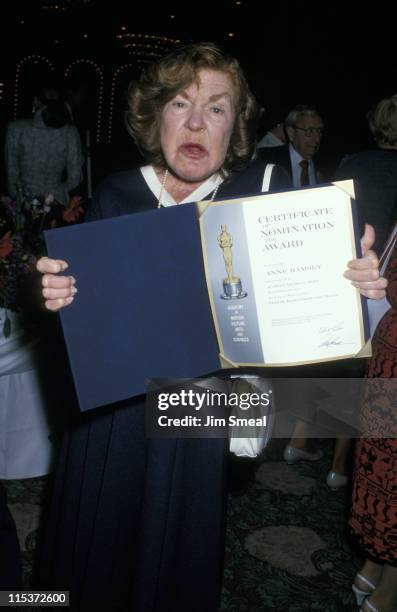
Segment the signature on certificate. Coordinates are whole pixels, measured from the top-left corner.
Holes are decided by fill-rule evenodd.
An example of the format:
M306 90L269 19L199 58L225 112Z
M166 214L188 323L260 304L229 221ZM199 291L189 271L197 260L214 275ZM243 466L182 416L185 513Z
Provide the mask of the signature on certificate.
M321 342L318 346L318 348L325 347L338 346L347 343L343 343L341 338L337 336L331 337L333 336L329 336Z
M340 346L349 344L353 344L350 342L343 342L343 335L337 332L343 332L344 326L343 322L339 322L332 325L327 326L323 326L318 329L318 332L321 336L321 341L317 348L327 347Z

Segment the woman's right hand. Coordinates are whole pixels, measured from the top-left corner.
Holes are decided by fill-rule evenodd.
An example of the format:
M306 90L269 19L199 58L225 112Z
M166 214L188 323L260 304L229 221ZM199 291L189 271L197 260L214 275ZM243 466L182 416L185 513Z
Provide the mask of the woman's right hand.
M46 257L42 257L37 262L36 266L37 270L43 274L42 281L42 294L45 300L45 305L48 310L57 311L68 305L72 302L77 291L74 277L70 276L57 276L58 273L65 271L68 267L68 263L62 260L57 260Z

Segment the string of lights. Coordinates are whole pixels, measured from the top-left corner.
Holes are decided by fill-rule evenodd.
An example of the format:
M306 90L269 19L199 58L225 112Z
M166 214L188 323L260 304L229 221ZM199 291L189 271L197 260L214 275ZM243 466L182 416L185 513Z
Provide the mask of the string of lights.
M21 76L23 69L27 67L29 64L33 64L37 65L43 62L47 66L50 72L54 72L55 68L54 64L47 58L43 56L34 54L29 54L18 62L15 73L14 89L13 112L13 118L16 119L18 115L19 105L19 96ZM26 80L29 80L28 76Z
M85 65L89 67L90 69L93 68L97 79L97 89L98 93L96 98L97 102L97 111L96 134L96 142L99 143L101 138L101 128L103 113L104 85L104 78L102 70L97 63L90 59L85 58L81 58L72 62L66 69L64 74L66 78L70 77L74 67Z

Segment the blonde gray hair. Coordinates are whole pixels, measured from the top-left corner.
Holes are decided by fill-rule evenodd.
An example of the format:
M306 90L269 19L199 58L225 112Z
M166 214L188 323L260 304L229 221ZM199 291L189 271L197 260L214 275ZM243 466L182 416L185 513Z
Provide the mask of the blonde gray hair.
M397 95L392 96L381 100L367 115L370 129L376 142L380 146L397 146Z

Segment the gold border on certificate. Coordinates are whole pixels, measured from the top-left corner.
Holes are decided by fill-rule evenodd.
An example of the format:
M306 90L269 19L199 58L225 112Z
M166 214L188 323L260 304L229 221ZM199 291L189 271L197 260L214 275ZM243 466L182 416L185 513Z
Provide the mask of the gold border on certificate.
M237 361L228 353L222 333L212 284L210 269L210 258L208 253L204 227L205 212L214 207L239 206L244 210L244 205L253 202L261 202L265 205L266 199L280 200L280 207L298 192L301 199L305 190L289 191L284 193L260 194L253 196L212 202L204 201L197 204L200 229L200 235L202 247L206 280L212 314L218 342L222 367L254 366L259 367L282 366L292 366L302 364L311 364L370 355L370 346L365 339L363 311L363 307L359 291L356 290L355 297L356 309L359 319L359 332L356 338L356 346L359 341L361 345L360 351L348 353L341 351L341 355L332 355L319 358L296 360L289 360L285 362L261 360L249 360ZM341 181L324 186L312 188L308 192L316 191L319 195L326 190L337 188L347 195L346 203L349 207L348 216L348 233L350 237L351 259L357 256L351 200L354 196L354 187L352 181Z

